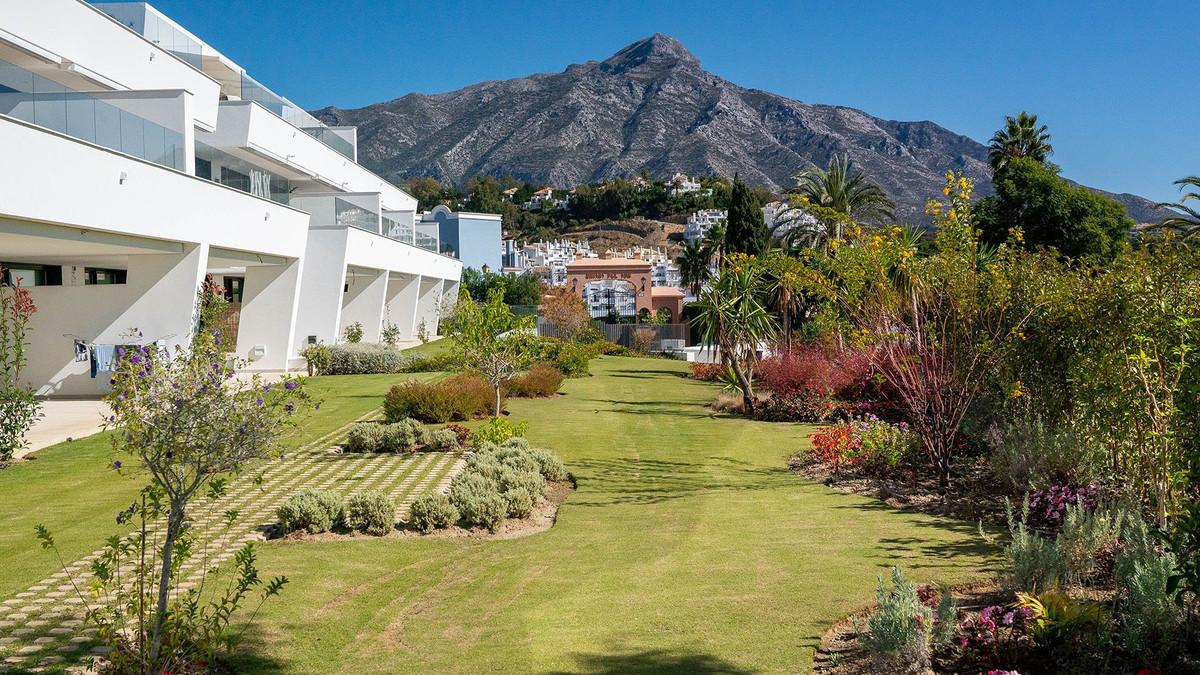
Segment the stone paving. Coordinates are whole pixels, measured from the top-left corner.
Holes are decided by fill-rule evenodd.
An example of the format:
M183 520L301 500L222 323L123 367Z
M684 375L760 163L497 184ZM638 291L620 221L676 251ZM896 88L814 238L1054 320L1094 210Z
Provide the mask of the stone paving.
M398 516L402 518L415 497L431 489L444 490L466 462L454 453L420 453L412 455L376 454L367 455L331 453L331 446L343 438L349 424L287 454L283 460L269 464L259 483L246 476L232 484L225 498L213 504L204 499L193 508L191 523L197 534L195 549L200 552L183 565L181 589L192 587L200 569L229 561L245 542L265 539L275 521L274 509L288 496L305 488L334 489L344 495L375 489L389 494L398 505ZM0 672L21 671L43 672L60 669L67 664L82 662L92 654L102 654L104 648L96 645L94 627L83 625L84 603L74 588L85 589L90 577L90 565L102 552L98 550L66 566L71 576L61 570L10 598L0 600ZM228 509L240 512L232 528L225 530L223 515Z

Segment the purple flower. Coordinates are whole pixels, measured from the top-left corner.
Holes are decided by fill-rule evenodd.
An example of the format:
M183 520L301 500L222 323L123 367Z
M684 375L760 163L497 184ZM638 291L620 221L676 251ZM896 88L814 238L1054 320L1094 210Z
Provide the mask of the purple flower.
M136 353L132 355L131 360L132 363L137 364L141 363L141 355Z
M319 410L321 405L319 402L314 405L314 410Z
M271 390L271 385L267 384L262 387L264 393L269 393Z
M293 380L288 380L284 385L285 389L289 391L294 390L298 386L297 382Z
M117 470L121 469L123 463L119 460L114 460L112 464L112 467Z
M264 404L264 399L260 397L256 399L256 405L260 406Z

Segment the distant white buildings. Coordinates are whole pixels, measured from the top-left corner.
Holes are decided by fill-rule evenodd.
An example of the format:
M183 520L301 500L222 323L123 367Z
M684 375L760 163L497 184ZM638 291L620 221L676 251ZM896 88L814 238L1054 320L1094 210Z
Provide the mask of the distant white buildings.
M681 173L676 173L669 181L670 187L670 194L673 196L679 196L700 191L701 187L700 183L689 176Z
M820 221L810 213L782 201L773 201L764 206L762 210L765 224L775 237L782 237L790 231L795 229L814 230L822 227Z
M605 251L602 255L591 249L587 240L562 240L532 242L519 245L513 240L504 240L503 245L504 273L519 274L532 271L538 273L547 285L560 286L566 284L568 264L582 259L635 260L650 263L652 285L658 287L680 287L682 282L680 269L665 248L632 247L626 249Z
M702 240L706 237L713 226L726 220L728 216L728 211L724 209L701 209L688 217L685 233L685 239L690 243Z

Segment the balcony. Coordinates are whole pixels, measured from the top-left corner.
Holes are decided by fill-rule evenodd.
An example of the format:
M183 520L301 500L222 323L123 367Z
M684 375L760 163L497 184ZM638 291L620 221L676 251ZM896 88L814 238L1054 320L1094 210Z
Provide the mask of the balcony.
M183 171L188 170L184 131L186 93L179 91L166 92L77 91L6 61L0 61L0 114L5 115L170 168ZM148 119L152 114L158 121Z

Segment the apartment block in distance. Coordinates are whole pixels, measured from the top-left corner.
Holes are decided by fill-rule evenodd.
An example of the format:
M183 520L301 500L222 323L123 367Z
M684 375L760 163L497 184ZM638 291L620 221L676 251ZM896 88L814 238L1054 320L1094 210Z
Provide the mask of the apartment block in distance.
M0 3L0 148L0 264L29 289L36 304L25 376L46 396L94 395L106 390L110 353L122 344L182 344L194 327L197 288L209 276L224 286L232 304L223 324L229 350L261 372L301 368L300 350L312 342L336 343L346 325L362 323L365 341L378 341L382 326L396 324L403 340L413 337L420 323L434 329L442 297L456 297L463 263L440 251L437 228L419 227L416 199L358 164L355 129L329 127L252 78L245 70L148 4L42 0Z

